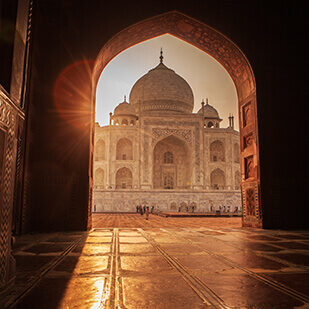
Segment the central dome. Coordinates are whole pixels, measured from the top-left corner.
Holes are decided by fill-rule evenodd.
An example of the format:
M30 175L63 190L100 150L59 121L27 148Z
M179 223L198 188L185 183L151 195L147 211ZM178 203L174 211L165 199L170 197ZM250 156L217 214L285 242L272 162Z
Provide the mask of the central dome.
M183 113L192 113L194 105L194 99L192 90L188 83L180 76L163 64L163 58L161 53L161 60L159 65L140 78L134 85L130 93L130 102L135 108L137 112L148 112L159 111Z

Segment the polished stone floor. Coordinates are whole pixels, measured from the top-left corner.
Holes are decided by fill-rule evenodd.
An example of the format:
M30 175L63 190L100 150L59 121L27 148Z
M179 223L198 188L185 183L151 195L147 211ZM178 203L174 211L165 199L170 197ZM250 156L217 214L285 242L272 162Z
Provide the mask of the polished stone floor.
M88 233L81 232L27 235L18 238L14 251L17 263L17 275L15 287L0 296L0 308L6 308L176 308L309 308L309 231L293 231L265 230L240 228L240 218L164 218L153 215L146 222L145 217L137 214L94 215L94 228Z
M109 214L97 213L93 215L92 221L95 228L114 227L118 228L120 227L139 228L137 227L146 228L157 228L186 227L190 228L195 227L197 228L202 226L209 227L241 227L241 217L204 217L188 218L180 217L176 218L172 217L166 217L166 218L155 215L149 215L152 217L147 221L145 220L145 216L141 216L140 214L130 214L120 213L116 215L114 214Z

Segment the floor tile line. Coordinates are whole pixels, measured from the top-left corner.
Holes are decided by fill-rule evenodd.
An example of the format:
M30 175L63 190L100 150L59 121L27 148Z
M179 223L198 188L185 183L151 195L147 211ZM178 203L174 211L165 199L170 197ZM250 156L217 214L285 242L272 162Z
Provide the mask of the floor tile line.
M104 296L101 303L100 308L105 308L114 309L115 307L115 291L116 269L116 263L115 259L116 251L116 241L118 232L118 228L114 228L113 231L111 247L111 253L109 259L108 266L110 271L109 276L109 278L105 286L104 285L103 294Z
M44 269L36 276L34 280L29 283L22 292L18 294L12 302L8 304L6 308L12 308L16 306L25 296L29 294L31 290L33 290L46 275L61 262L62 262L65 257L83 240L86 239L86 235L81 235L81 237L68 246L58 257L54 259L44 267Z
M115 258L116 282L116 299L115 308L120 309L125 309L126 307L124 306L123 299L123 289L122 278L120 274L121 265L120 250L119 234L119 230L117 231L116 244Z
M272 252L268 252L250 249L251 248L246 248L246 250L250 251L258 255L269 259L274 261L285 265L288 267L293 267L299 268L301 269L306 267L300 267L300 266L284 260L280 259L280 257L275 257L270 255L271 253ZM239 249L240 248L236 246L225 240L219 239L215 237L218 235L208 235L208 236L216 238L216 240L223 242L224 244L233 248ZM280 245L271 244L271 246L273 246L282 250L283 251L288 251L288 249L287 248L279 247ZM282 254L286 254L286 252L275 252L279 255ZM182 229L192 232L193 230L185 228ZM295 251L297 252L301 250L299 250L293 249L294 253ZM258 241L258 242L254 240L253 242L260 243L262 242ZM196 233L201 233L198 231L193 231ZM255 251L259 251L258 253ZM202 235L204 236L203 232ZM163 230L165 229L160 229Z
M280 283L270 279L255 272L232 261L225 257L221 255L204 248L202 248L203 251L216 258L222 261L223 262L225 262L231 266L239 269L243 271L252 277L278 290L282 292L287 295L292 296L292 297L305 303L309 303L309 297L299 292ZM198 244L190 239L185 239L193 245L198 246ZM193 231L186 228L183 228L183 230L189 231ZM194 233L198 233L201 234L201 233L193 230ZM179 238L179 236L175 236L173 233L174 236ZM182 239L186 238L185 235ZM169 233L171 232L167 231L165 231Z
M203 282L198 278L189 272L189 270L183 265L173 257L166 252L147 232L140 228L139 227L139 231L145 238L167 261L171 266L181 274L183 278L198 296L202 299L204 303L215 308L229 309L229 308L219 296L213 291Z

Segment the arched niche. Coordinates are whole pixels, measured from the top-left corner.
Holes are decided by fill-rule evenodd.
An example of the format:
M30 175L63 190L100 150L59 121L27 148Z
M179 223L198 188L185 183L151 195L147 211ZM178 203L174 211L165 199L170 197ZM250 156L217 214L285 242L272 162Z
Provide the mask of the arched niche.
M131 170L129 168L123 167L124 168L120 168L116 173L116 189L131 189L132 187L132 185L133 179Z
M186 202L181 202L180 205L180 210L179 208L180 212L187 212L188 211L188 207Z
M95 188L104 188L105 181L104 178L104 173L103 169L99 168L97 169L96 169L94 177L94 184Z
M225 175L223 171L221 169L217 168L216 169L212 171L210 176L211 182L211 188L216 190L220 190L225 189Z
M176 211L177 209L177 203L176 202L172 202L170 205L170 210L172 211Z
M189 211L191 212L195 212L197 209L197 204L195 202L191 202L190 204Z
M127 138L122 138L118 140L116 147L116 160L133 160L133 146L131 140L130 140Z
M210 161L215 162L219 161L220 162L224 162L225 160L225 150L224 145L221 141L217 140L210 144Z
M95 155L94 157L96 161L105 160L105 143L103 139L100 139L96 142L95 147Z
M153 153L153 188L172 189L186 189L190 188L191 180L192 167L192 163L190 153L187 146L185 142L177 137L171 135L159 141L158 141L154 148Z
M115 35L103 46L98 55L94 65L92 78L93 84L93 91L92 96L94 104L92 106L92 119L94 119L96 85L103 69L113 58L126 49L144 41L165 34L170 34L189 43L212 56L223 66L230 75L235 85L237 93L239 114L241 147L240 157L242 174L246 177L242 177L241 187L243 199L243 226L262 227L262 211L260 203L260 182L258 137L257 116L256 85L254 75L252 69L248 60L239 47L223 34L209 26L195 19L176 11L171 11L142 21L124 29ZM247 136L253 136L252 142L247 147L245 141ZM245 170L250 171L250 173L245 173ZM250 209L247 213L247 208Z
M122 119L121 124L124 125L128 125L128 120L126 119Z

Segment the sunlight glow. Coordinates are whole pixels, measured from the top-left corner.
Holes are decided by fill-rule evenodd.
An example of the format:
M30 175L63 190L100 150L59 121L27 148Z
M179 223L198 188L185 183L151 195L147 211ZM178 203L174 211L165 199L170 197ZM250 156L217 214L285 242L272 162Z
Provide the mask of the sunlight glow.
M99 309L102 303L103 298L106 302L105 298L109 297L108 296L107 293L103 293L104 281L105 280L99 280L95 282L95 286L97 289L97 302L92 305L91 309Z

